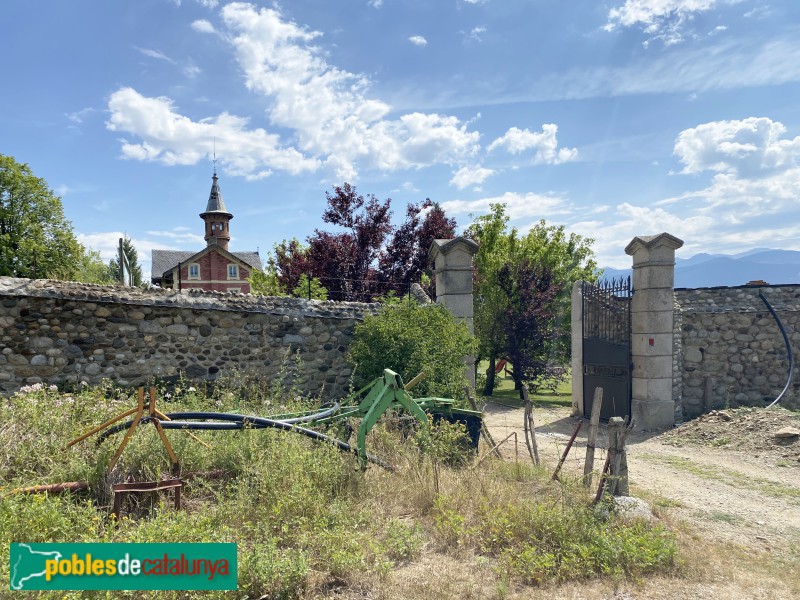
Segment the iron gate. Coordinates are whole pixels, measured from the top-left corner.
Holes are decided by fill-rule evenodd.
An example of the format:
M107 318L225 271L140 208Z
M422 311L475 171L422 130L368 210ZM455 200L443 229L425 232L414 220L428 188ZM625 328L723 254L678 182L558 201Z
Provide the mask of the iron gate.
M631 331L630 310L631 288L630 277L603 281L598 285L582 282L583 383L584 417L590 416L596 386L604 388L601 418L605 420L614 416L624 417L631 414Z

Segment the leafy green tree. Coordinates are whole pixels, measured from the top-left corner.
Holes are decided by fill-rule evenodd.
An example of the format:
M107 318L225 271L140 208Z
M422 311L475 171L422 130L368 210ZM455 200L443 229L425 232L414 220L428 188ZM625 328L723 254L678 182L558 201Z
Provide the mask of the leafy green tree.
M299 279L297 285L292 291L292 296L318 300L328 300L328 291L321 283L319 279L315 277L311 278L306 274L302 274Z
M295 239L288 243L284 241L275 245L276 257L270 257L266 268L262 271L254 271L249 279L252 294L277 297L291 296L319 300L328 300L328 290L323 286L318 278L314 277L310 279L306 273L300 273L295 276L288 276L288 269L282 273L279 267L282 252L292 245L296 248L300 247Z
M87 248L82 254L77 265L77 269L72 278L75 281L94 284L111 285L117 283L118 279L110 267L102 259L99 252Z
M481 243L476 259L474 325L479 342L479 357L489 361L485 394L490 395L493 390L496 360L511 354L520 355L519 349L523 347L528 354L545 355L558 362L567 362L570 350L570 293L573 282L582 279L595 281L597 277L597 268L591 245L594 241L575 234L566 234L564 226L549 225L543 220L533 226L526 234L522 235L514 227L508 228L509 219L504 204L493 204L488 214L476 218L465 234ZM508 315L512 313L523 315L521 303L537 301L535 312L540 323L533 328L529 317L525 317L526 329L540 339L536 342L518 339L519 329L509 324ZM546 306L541 303L541 297L525 299L525 277L540 283L542 278L549 280ZM519 388L526 369L524 364L514 365L516 383ZM550 285L555 286L555 292L550 292Z
M420 305L407 299L387 301L376 316L367 316L363 322L356 326L347 359L355 366L356 385L364 385L382 375L383 370L388 368L398 373L407 382L424 370L426 376L413 392L415 396L440 396L452 398L463 398L464 388L467 384L462 356L474 354L478 343L463 321L457 321L445 307L439 304Z
M138 253L130 237L126 234L123 238L123 253L130 267L132 278L132 285L137 287L142 286L144 281L141 266L138 260ZM108 268L115 281L120 281L120 269L119 258L117 257L109 261ZM126 268L125 277L125 285L128 285L129 279L128 273Z
M0 154L0 275L17 277L38 278L59 276L66 279L74 278L85 249L75 239L71 222L65 218L61 200L48 186L45 180L34 176L29 165L17 163L13 157Z
M250 285L251 294L258 295L276 297L287 296L282 287L277 275L269 266L264 270L255 270L251 272L251 276L247 280Z

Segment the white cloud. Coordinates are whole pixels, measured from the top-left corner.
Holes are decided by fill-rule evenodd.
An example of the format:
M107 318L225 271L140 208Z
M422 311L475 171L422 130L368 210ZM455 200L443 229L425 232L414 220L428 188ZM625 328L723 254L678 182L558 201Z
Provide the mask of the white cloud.
M294 174L318 168L317 161L307 158L293 148L283 148L277 135L268 133L261 128L249 129L247 119L225 113L196 122L177 112L168 98L147 98L131 88L122 88L111 95L108 105L111 115L106 125L109 130L132 135L141 139L141 143L132 143L126 139L122 139L122 154L124 158L148 161L158 161L168 165L183 164L194 164L211 154L215 138L217 155L229 173L255 179L268 176L274 168Z
M507 192L502 195L474 200L449 200L441 203L442 208L449 214L484 214L488 212L491 204L506 204L506 213L511 219L526 218L532 217L536 219L567 215L573 213L575 209L573 205L562 198L557 196L536 194L531 192L525 193Z
M409 42L417 46L424 47L429 43L425 37L419 35L415 35L408 38Z
M613 217L603 222L594 219L571 224L570 229L597 239L595 246L601 265L630 267L629 259L622 254L622 248L633 236L654 234L666 231L686 241L684 255L711 251L729 252L755 246L774 247L800 247L800 225L796 224L800 187L800 136L793 139L780 137L787 131L782 124L766 118L749 118L738 121L722 121L703 124L680 133L675 145L675 154L684 166L683 173L696 175L707 172L713 173L709 186L656 202L652 207L636 206L626 203L617 206ZM784 227L776 227L776 222L789 223Z
M466 32L462 32L465 36L465 41L469 41L482 42L482 34L486 32L487 30L485 26L476 26L467 33Z
M630 268L631 260L624 252L624 247L636 236L651 235L667 232L685 241L684 251L689 254L707 250L704 244L715 235L711 232L718 227L717 219L708 215L692 215L685 217L679 216L659 207L645 207L623 203L617 206L613 214L606 220L591 219L574 223L568 226L569 230L594 240L593 248L598 258L598 264L616 268Z
M490 152L498 148L503 148L508 152L516 155L531 149L535 149L534 162L538 164L558 164L575 160L579 154L576 148L558 148L557 134L558 126L554 124L543 124L541 132L534 132L527 129L521 130L516 127L512 127L502 136L494 140L487 148Z
M189 78L193 78L200 74L203 71L199 67L192 63L190 63L183 67L182 71L185 76Z
M383 4L383 0L368 0L367 4L372 7L378 9L376 8L380 8Z
M707 34L710 36L713 36L722 33L728 29L727 26L719 25L721 26L717 26Z
M65 113L65 115L70 122L77 124L82 124L87 116L96 111L91 107L87 107L78 111L70 113Z
M203 19L192 21L191 28L196 31L202 33L215 33L215 29L213 25L207 20Z
M162 60L171 64L177 64L176 61L169 57L159 50L145 48L135 47L135 49L145 56L158 60Z
M605 31L612 31L619 27L639 27L649 36L649 40L660 39L667 45L672 45L683 41L685 35L684 30L686 23L692 19L695 14L709 11L723 4L733 4L743 0L626 0L624 4L611 9L608 14L608 21L604 27Z
M459 189L463 189L470 186L482 184L486 179L495 173L494 170L477 166L470 167L466 166L456 171L449 183Z
M196 0L198 3L207 8L211 9L216 8L218 4L218 0Z
M782 123L766 118L751 117L742 120L718 121L704 124L680 132L675 144L674 153L684 166L682 173L689 174L710 171L749 176L779 169L785 169L800 164L800 136L790 139L780 137L786 132L786 128Z
M767 39L750 37L723 36L711 47L681 49L668 54L643 58L623 67L601 67L572 69L565 72L555 72L535 80L520 80L520 91L492 98L488 102L550 101L664 93L702 93L712 91L778 85L800 81L800 37L795 34ZM487 103L485 98L468 98L468 105Z
M170 240L184 246L187 244L192 245L203 245L206 243L204 237L200 235L192 233L185 227L177 227L170 230L150 230L146 231L147 235Z
M123 142L123 156L143 160L157 160L169 164L196 162L209 151L208 142L195 146L199 141L217 135L219 152L220 134L228 138L229 148L217 154L224 157L231 173L257 177L267 175L272 168L297 173L324 165L340 179L353 179L361 167L385 171L460 163L476 154L479 148L479 132L468 131L468 125L451 116L435 114L409 113L387 120L391 108L388 104L368 97L369 82L366 77L345 71L328 64L321 49L312 44L323 35L288 21L275 9L258 9L249 4L235 3L224 6L221 12L226 32L249 89L263 96L271 125L293 131L296 148L282 148L278 136L261 130L246 131L246 119L226 114L197 122L175 112L168 98L146 98L128 87L115 92L109 105L112 116L108 123L110 129L143 138L140 143ZM234 135L245 135L245 145L234 139ZM249 152L259 155L249 159Z

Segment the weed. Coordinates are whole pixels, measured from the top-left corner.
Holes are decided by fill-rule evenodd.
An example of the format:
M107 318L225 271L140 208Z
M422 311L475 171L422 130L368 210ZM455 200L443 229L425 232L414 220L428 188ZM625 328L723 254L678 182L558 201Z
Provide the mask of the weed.
M362 474L354 456L277 430L199 431L196 436L211 446L210 450L182 431L167 431L185 474L196 474L186 485L183 510L173 510L169 496L150 495L147 501L126 503L119 522L110 518L109 483L127 479L156 480L169 471L170 462L155 429L147 424L135 432L110 478L104 471L122 436L112 436L97 447L91 438L64 451L63 444L91 427L135 405L135 394L104 386L68 394L34 385L0 404L0 537L0 578L8 577L8 541L192 542L237 542L240 590L231 597L305 598L319 596L325 589L368 587L385 578L390 572L426 558L423 548L439 549L450 562L454 556L482 565L480 577L496 578L486 584L500 597L511 595L511 586L607 575L629 578L656 571L670 573L675 567L675 542L666 530L595 517L581 489L549 482L548 476L527 464L485 463L478 469L463 468L473 454L466 448L464 427L441 421L414 432L385 421L372 430L367 443L373 451L391 458L398 468L393 474L374 468ZM295 355L290 355L280 383L242 374L218 385L210 396L180 380L158 398L170 392L170 408L267 414L309 406L315 400L297 397L293 386L302 369ZM8 494L14 487L88 479L91 489L81 494L45 495ZM141 593L121 592L98 597L143 597ZM189 594L169 591L158 597L187 598ZM79 598L88 596L75 592L58 597Z

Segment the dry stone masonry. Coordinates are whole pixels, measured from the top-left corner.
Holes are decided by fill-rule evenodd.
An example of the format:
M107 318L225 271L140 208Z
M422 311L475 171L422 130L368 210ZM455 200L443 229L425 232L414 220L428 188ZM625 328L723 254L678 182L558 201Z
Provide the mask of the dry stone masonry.
M257 374L268 380L276 376L289 355L298 353L302 360L305 392L331 397L341 395L348 387L352 371L344 358L355 325L367 315L377 312L379 304L321 302L294 298L270 298L232 293L200 292L181 293L170 290L144 290L43 280L0 278L0 392L11 393L27 384L97 383L108 378L123 386L136 386L154 378L182 374L190 380L213 380L227 372Z
M789 368L788 354L777 323L759 296L760 290L777 312L787 331L796 360L800 358L800 285L783 285L779 286L749 286L718 288L675 289L676 313L676 345L682 349L676 354L674 379L676 405L680 406L684 417L691 418L715 408L726 406L763 406L777 396L786 384ZM780 404L788 408L800 408L797 383L793 382Z

